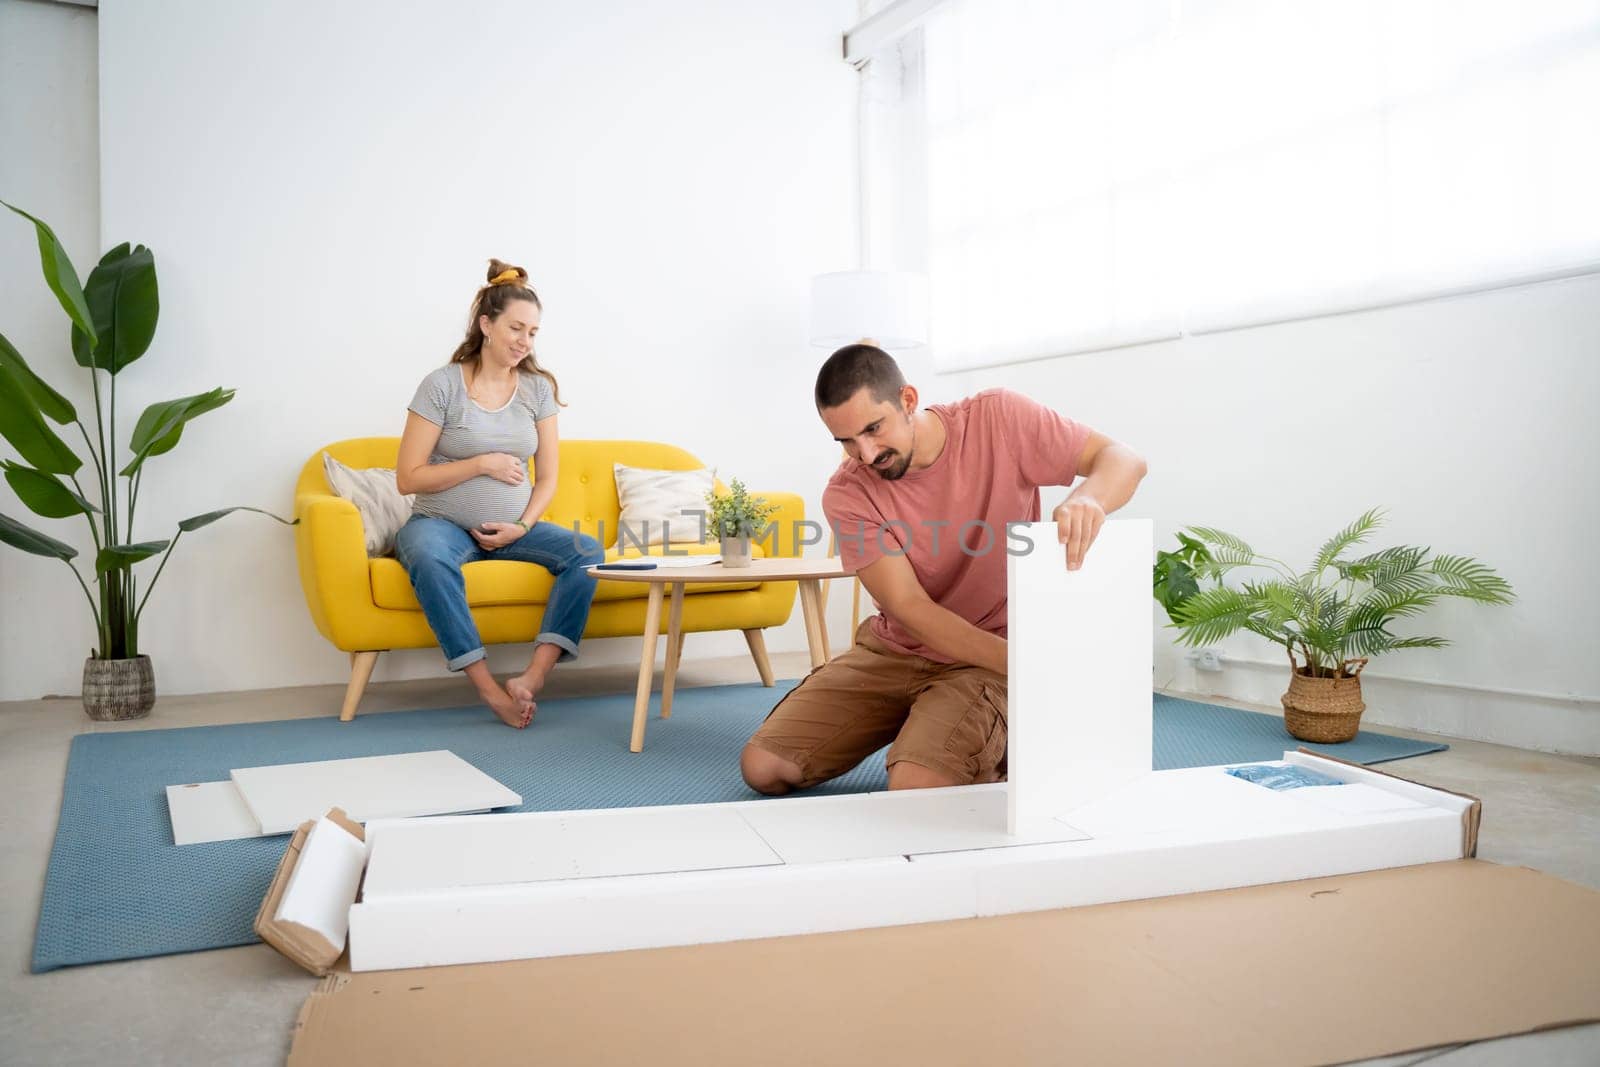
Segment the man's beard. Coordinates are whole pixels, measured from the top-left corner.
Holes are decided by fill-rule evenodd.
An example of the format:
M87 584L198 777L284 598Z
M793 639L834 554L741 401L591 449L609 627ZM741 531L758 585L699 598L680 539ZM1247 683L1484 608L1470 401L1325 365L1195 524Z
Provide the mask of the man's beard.
M909 456L900 456L896 453L889 453L897 457L881 468L875 462L871 468L884 480L892 481L900 479L908 470L911 460Z

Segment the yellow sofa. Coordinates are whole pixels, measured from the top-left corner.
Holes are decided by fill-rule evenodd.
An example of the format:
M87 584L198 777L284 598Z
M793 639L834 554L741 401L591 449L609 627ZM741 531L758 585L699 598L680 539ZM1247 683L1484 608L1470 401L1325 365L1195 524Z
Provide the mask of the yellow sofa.
M352 670L340 718L352 719L381 650L438 646L402 565L393 558L368 558L361 518L354 504L333 494L324 474L323 451L352 468L395 467L399 442L397 437L372 437L337 441L314 453L302 468L296 488L297 555L303 589L314 625L336 647L351 654ZM670 445L646 441L562 440L558 487L545 519L593 536L606 547L608 559L640 555L631 539L624 554L616 546L619 509L612 463L651 469L684 470L704 467L694 455ZM548 571L529 563L488 560L465 565L466 597L485 644L533 641L553 579ZM797 594L794 582L753 582L747 585L686 586L681 632L742 630L764 685L773 685L762 630L787 622ZM584 636L588 638L643 635L648 584L600 581ZM774 518L782 531L796 530L805 513L802 499L793 493L761 492L778 510ZM778 537L773 555L798 556L795 537ZM714 544L673 546L675 551L716 553ZM751 546L755 556L764 553L760 544Z

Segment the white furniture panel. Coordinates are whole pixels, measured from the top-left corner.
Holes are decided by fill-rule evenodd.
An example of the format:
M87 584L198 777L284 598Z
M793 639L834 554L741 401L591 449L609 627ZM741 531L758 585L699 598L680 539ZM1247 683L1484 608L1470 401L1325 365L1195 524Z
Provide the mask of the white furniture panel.
M264 834L286 833L338 806L353 820L362 822L377 817L410 817L484 810L521 804L521 796L447 750L235 769L230 777Z
M233 783L225 781L167 786L166 794L175 845L183 845L263 836L260 827Z
M1152 645L1149 584L1153 553L1153 529L1150 520L1110 520L1105 524L1078 571L1067 572L1053 521L1017 526L1034 544L1031 553L1009 557L1008 723L1010 804L1007 827L1014 833L1031 818L1052 817L1103 795L1152 770Z

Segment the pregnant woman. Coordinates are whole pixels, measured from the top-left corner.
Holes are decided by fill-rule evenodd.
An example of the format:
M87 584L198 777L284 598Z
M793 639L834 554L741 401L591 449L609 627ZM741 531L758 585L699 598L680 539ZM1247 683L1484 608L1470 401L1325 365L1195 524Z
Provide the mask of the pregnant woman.
M602 547L592 538L540 519L555 494L558 473L557 386L554 376L538 364L532 351L543 308L523 269L491 259L486 283L474 298L467 334L447 364L424 377L411 402L396 464L399 491L416 496L412 517L397 535L396 551L452 671L464 671L480 696L503 722L520 729L532 721L537 697L555 663L575 658L596 585L585 569L604 560ZM491 674L482 641L469 610L462 567L469 562L494 559L531 562L547 569L556 577L527 670L502 685ZM526 467L531 455L535 478L530 486Z

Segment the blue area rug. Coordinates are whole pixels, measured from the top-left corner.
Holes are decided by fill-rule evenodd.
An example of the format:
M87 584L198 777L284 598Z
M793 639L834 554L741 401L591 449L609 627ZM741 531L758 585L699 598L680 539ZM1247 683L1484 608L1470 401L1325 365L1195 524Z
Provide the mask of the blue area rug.
M254 943L253 918L286 845L283 837L173 846L164 788L171 784L225 780L232 768L447 748L524 796L523 812L759 799L739 777L738 752L779 696L797 683L785 680L773 691L754 685L685 689L677 693L671 721L653 718L642 754L625 749L634 698L629 694L542 702L535 726L523 731L508 730L481 707L368 714L346 724L331 718L79 735L72 743L58 828L47 875L33 961L34 972L81 964ZM1154 760L1158 769L1269 760L1298 745L1275 717L1157 695L1155 699ZM1447 747L1365 732L1354 741L1325 749L1349 760L1372 763ZM811 795L862 792L886 787L882 751L847 775L811 791Z

